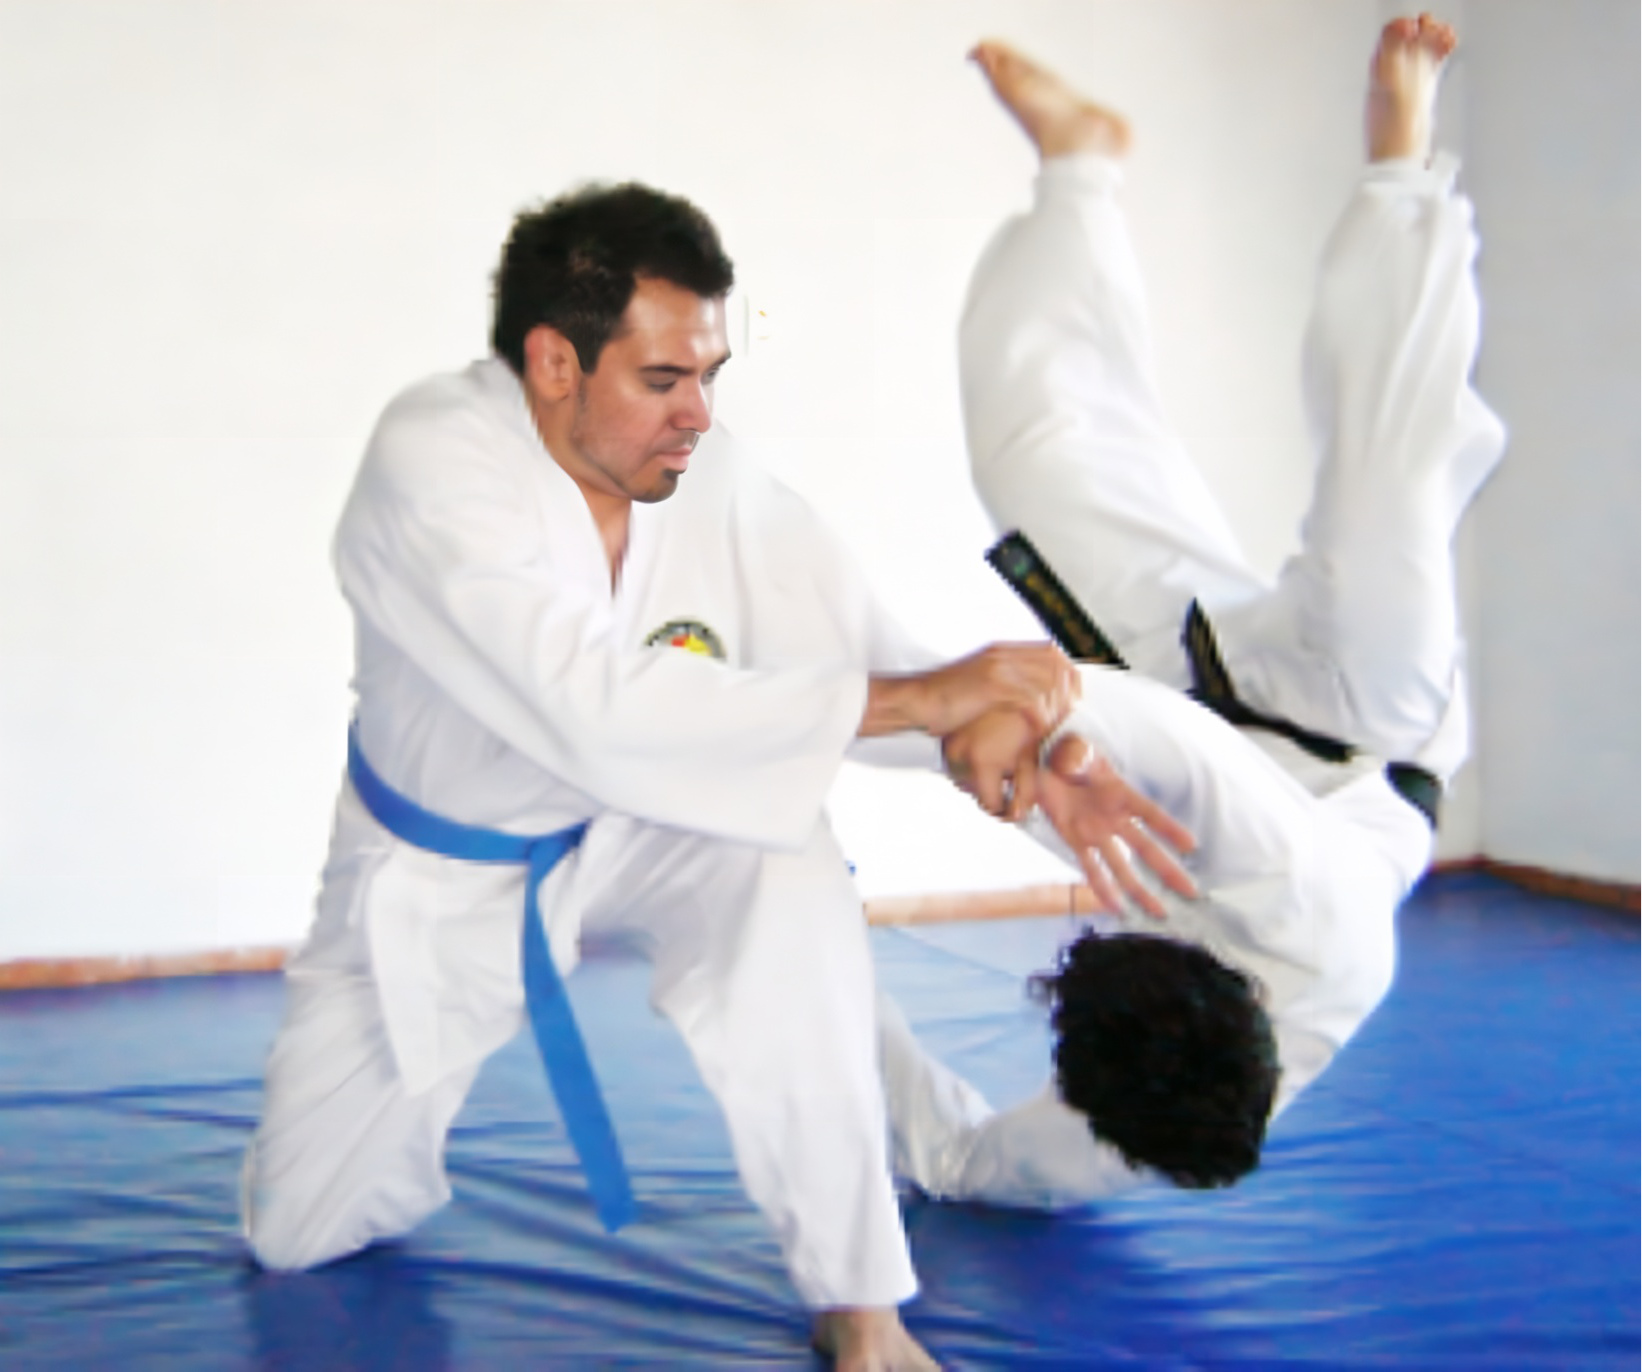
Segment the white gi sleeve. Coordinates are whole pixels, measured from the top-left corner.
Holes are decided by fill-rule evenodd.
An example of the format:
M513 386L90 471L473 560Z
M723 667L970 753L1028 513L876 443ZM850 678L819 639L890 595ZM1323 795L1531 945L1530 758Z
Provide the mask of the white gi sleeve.
M761 480L746 482L738 493L738 523L755 524L764 533L756 544L761 561L755 574L770 593L750 600L747 649L751 660L762 666L791 667L819 661L843 663L872 676L922 673L940 666L945 660L911 636L876 595L847 545L802 498L774 478L761 474ZM940 740L922 733L909 731L867 739L853 739L848 748L848 760L875 766L942 770Z
M516 436L497 433L482 416L436 387L417 387L390 406L374 435L338 532L334 556L342 589L358 614L404 651L457 705L537 765L603 804L642 819L767 847L797 849L817 822L826 792L863 714L868 681L860 665L836 658L775 670L744 670L682 652L624 652L615 638L605 586L587 578L585 549L555 547L545 531L540 498L519 468Z

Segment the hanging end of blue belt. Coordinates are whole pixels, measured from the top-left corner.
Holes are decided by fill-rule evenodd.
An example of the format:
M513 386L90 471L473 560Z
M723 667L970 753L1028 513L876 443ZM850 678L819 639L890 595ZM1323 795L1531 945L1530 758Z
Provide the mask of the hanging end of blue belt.
M619 1181L619 1188L607 1194L589 1176L589 1182L598 1216L606 1232L614 1234L637 1219L637 1205L624 1172Z
M628 1173L604 1098L596 1079L567 994L546 941L537 898L537 885L557 857L545 846L531 856L523 924L522 957L527 1014L572 1145L578 1157L599 1218L608 1232L614 1233L636 1217L636 1205Z
M521 954L527 1013L572 1144L580 1160L599 1218L608 1232L615 1233L636 1218L636 1204L614 1129L561 979L547 943L538 900L538 887L557 863L580 843L587 826L583 823L546 835L527 837L455 823L426 810L393 790L374 773L360 750L356 724L349 729L348 771L357 795L377 821L402 840L432 852L469 861L524 863L527 867Z

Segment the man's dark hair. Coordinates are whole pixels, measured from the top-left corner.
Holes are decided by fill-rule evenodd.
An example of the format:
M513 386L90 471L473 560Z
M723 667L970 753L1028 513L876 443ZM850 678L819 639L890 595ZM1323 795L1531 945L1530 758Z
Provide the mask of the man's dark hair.
M1101 935L1090 931L1062 949L1055 970L1032 977L1032 993L1051 1008L1057 1086L1063 1101L1086 1116L1093 1135L1115 1146L1130 1165L1153 1168L1181 1186L1200 1188L1228 1185L1256 1167L1280 1072L1274 1038L1254 981L1196 946L1150 935Z
M492 348L519 374L524 373L524 337L538 325L551 326L572 342L583 372L593 372L604 347L614 334L641 278L660 278L709 299L725 295L734 283L733 268L708 217L687 201L633 182L615 186L589 185L517 215L495 273Z

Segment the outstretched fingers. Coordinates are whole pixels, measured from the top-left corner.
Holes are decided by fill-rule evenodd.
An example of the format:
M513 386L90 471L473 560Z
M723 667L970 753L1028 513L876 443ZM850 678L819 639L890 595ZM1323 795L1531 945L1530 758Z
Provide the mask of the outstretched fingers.
M1096 911L1120 915L1124 907L1120 889L1106 865L1103 857L1096 846L1074 849L1086 884L1091 892Z
M1173 847L1183 852L1190 852L1196 849L1196 839L1191 830L1177 820L1155 801L1124 783L1110 763L1102 761L1102 765L1110 770L1113 778L1128 789L1128 801L1133 817Z
M1166 914L1165 908L1154 892L1144 883L1129 860L1128 852L1122 841L1109 839L1103 849L1103 857L1118 883L1131 900L1153 918L1162 919Z
M1166 914L1157 886L1190 900L1199 892L1180 860L1196 846L1192 833L1149 798L1139 793L1082 739L1070 735L1058 742L1038 783L1045 813L1076 858L1100 907L1121 913L1125 897L1155 918Z
M1153 836L1151 821L1136 819L1123 840L1166 887L1185 899L1194 899L1200 894L1196 884L1179 860L1175 853L1191 851L1195 843L1190 833L1170 819L1169 824L1180 833L1181 838L1168 840L1172 848Z

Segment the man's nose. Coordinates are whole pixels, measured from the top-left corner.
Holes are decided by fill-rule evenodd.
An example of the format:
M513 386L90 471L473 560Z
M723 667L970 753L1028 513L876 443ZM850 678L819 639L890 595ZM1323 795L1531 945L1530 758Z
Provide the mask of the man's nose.
M705 433L711 426L712 418L710 398L706 387L698 382L690 382L681 388L681 404L673 419L674 427Z

